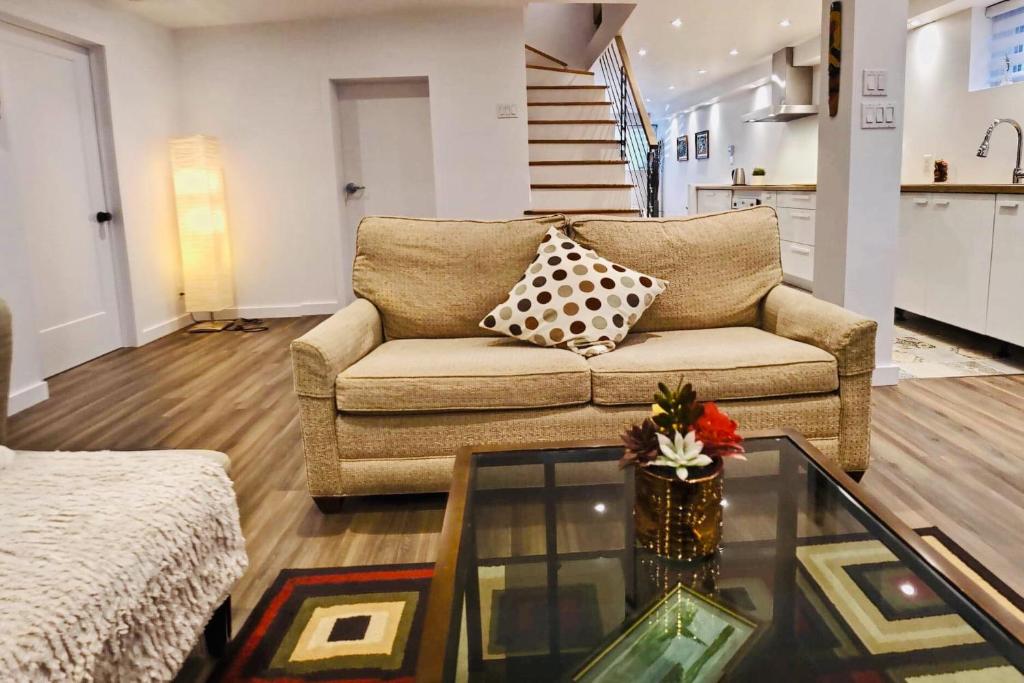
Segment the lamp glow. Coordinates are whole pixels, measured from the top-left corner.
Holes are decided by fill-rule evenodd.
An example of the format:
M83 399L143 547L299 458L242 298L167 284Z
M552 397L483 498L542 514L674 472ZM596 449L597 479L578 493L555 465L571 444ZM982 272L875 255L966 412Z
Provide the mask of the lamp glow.
M190 312L213 312L235 307L234 288L226 213L226 201L219 141L211 137L198 135L170 140L170 150L182 263L186 310Z

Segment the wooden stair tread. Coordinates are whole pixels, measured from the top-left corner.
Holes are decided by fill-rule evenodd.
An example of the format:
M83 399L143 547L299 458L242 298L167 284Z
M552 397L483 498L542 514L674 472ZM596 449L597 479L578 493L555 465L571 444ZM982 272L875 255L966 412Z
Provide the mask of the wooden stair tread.
M556 107L567 106L609 106L613 103L609 101L595 101L591 102L585 101L560 101L556 102L528 102L527 106L552 106Z
M572 74L593 76L595 74L590 71L570 68L566 67L552 67L540 65L526 65L526 69L532 69L550 71L561 73L567 73Z
M573 90L584 89L593 90L597 89L606 90L608 86L600 85L559 85L555 86L547 85L528 85L526 90Z
M618 125L617 121L613 119L610 120L604 119L530 119L527 124L534 125L568 125L572 124L579 125Z
M578 139L530 139L527 141L531 144L610 144L619 145L620 141L616 139L608 140Z
M546 160L544 161L533 161L529 162L529 166L550 166L573 165L624 165L628 162L624 160Z
M563 66L563 67L567 67L569 65L564 61L559 59L528 44L524 46L528 50L538 55Z
M618 190L623 189L632 189L634 185L622 183L535 183L530 186L533 189L614 189Z
M524 211L524 215L537 215L570 214L575 215L582 214L593 214L597 215L604 214L640 214L640 209L536 209Z

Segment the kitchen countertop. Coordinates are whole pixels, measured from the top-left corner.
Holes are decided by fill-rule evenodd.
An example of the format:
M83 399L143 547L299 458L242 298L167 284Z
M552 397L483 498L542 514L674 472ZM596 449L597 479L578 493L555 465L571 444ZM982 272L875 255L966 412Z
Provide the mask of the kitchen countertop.
M901 191L908 193L952 193L975 194L1024 194L1024 184L974 184L952 183L929 183L927 184L907 184L901 185ZM696 185L697 190L732 190L755 191L788 191L801 192L816 191L816 184L769 184L767 185L747 185L743 186L725 185Z

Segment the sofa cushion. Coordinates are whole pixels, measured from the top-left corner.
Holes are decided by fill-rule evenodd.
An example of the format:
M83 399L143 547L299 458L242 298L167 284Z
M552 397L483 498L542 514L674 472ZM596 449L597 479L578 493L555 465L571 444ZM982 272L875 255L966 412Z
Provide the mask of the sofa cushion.
M665 283L602 258L592 250L582 248L557 228L550 228L538 248L534 261L509 293L507 299L492 310L479 325L486 330L496 330L510 336L542 346L566 345L572 351L587 356L612 351L665 287Z
M576 354L565 350L538 347L515 340L477 337L453 339L412 339L388 341L338 375L336 382L337 406L343 412L397 413L411 411L444 411L537 408L587 403L590 399L590 373L586 361Z
M693 384L701 400L747 399L831 392L838 390L838 374L836 360L832 355L813 346L774 335L756 328L736 327L634 334L629 336L615 352L588 359L592 374L593 402L599 405L625 405L651 403L659 381L674 386L682 379Z
M491 334L480 330L477 323L496 305L505 299L510 284L516 281L531 261L548 228L565 226L565 219L560 215L519 220L501 221L442 220L386 217L365 217L358 227L352 285L356 294L374 304L381 313L385 338L389 339L470 337Z
M595 250L605 258L669 282L668 286L632 330L636 332L696 329L759 324L760 304L769 291L782 281L778 222L773 208L758 207L752 209L685 218L663 219L630 219L603 217L578 218L571 222L571 235L584 246Z

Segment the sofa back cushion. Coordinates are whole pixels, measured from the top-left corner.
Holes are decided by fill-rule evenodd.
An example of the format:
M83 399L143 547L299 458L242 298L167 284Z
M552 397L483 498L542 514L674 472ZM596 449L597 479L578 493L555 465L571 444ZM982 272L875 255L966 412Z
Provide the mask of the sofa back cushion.
M760 303L770 290L782 281L778 220L774 210L768 207L757 207L752 209L672 219L628 219L584 217L572 221L571 232L577 241L610 260L668 282L668 286L633 328L636 333L734 326L758 326Z
M385 337L389 339L476 337L498 335L480 330L479 323L493 307L502 302L536 254L537 248L550 226L565 227L565 217L560 215L506 221L443 220L391 217L365 217L358 227L353 275L354 293L374 304L381 313Z

